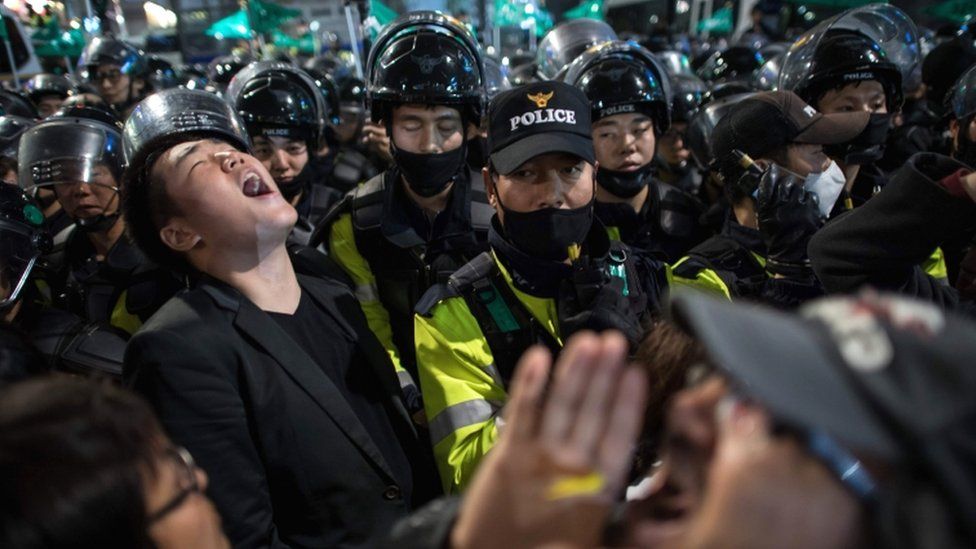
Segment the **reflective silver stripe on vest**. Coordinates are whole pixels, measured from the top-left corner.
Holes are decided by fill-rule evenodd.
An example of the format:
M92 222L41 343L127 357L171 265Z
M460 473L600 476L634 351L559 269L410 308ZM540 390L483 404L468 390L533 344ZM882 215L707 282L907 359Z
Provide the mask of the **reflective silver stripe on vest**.
M405 370L400 370L402 371L397 371L397 375L400 387L404 389L408 387L416 387L416 384L409 372Z
M369 301L379 301L378 293L375 284L362 284L355 287L355 296L360 302Z
M460 403L449 407L440 412L429 424L429 429L432 441L435 445L454 432L461 428L488 420L501 408L501 404L481 399L477 399Z
M488 365L483 367L484 371L491 377L498 387L505 387L505 385L498 369L494 363Z

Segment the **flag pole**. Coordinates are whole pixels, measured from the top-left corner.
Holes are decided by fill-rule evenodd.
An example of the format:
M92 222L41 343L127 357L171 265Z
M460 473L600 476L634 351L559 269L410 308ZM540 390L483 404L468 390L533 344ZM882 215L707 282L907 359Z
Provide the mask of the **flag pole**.
M361 46L359 38L360 34L356 32L356 25L354 22L353 8L351 0L346 0L344 8L353 56L355 61L355 65L356 75L360 80L364 80L362 55ZM358 19L358 8L356 8L356 19Z
M21 87L21 83L18 72L18 69L16 65L9 40L5 31L3 40L4 46L15 84L18 89Z

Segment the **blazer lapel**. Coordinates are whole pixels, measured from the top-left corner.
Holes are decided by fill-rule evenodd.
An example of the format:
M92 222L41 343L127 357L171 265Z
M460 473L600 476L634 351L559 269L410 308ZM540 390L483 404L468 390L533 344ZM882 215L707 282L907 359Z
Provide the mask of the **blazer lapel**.
M353 295L347 291L331 291L320 281L311 278L299 277L303 287L314 300L335 319L346 330L350 333L366 362L363 366L368 367L372 370L376 380L382 384L393 416L390 420L397 420L406 424L416 438L416 429L403 401L402 394L394 367L382 345L369 328L361 309Z
M239 306L235 320L235 326L249 338L266 351L297 384L331 417L334 422L362 452L392 479L396 478L376 445L342 394L332 381L307 353L296 345L287 333L276 324L270 317L242 295L239 294Z

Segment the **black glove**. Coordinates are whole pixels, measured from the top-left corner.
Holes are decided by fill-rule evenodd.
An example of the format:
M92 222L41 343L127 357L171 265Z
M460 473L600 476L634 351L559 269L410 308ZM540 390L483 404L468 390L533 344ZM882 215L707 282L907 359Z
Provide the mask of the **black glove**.
M773 275L780 275L790 278L804 278L812 276L812 271L807 253L807 246L811 237L824 223L819 211L817 197L804 189L804 179L774 163L764 174L760 181L757 198L759 228L767 249L766 271Z
M601 264L594 263L585 257L574 262L572 276L562 283L557 304L557 311L562 339L566 341L571 334L583 330L590 330L598 332L611 329L620 331L634 350L639 342L643 330L639 319L631 307L628 299L624 294L624 282L621 278L609 275Z

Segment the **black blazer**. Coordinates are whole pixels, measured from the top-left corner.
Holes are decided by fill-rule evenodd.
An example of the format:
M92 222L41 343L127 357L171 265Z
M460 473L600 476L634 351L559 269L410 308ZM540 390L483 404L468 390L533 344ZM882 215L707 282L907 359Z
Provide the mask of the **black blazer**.
M172 299L132 338L125 355L124 376L127 384L148 398L174 442L187 448L210 478L208 492L223 517L225 530L235 547L337 547L376 546L395 521L440 490L428 445L421 443L404 406L392 363L369 328L353 295L339 283L299 275L299 284L332 318L350 341L355 341L367 362L356 367L371 368L388 397L384 405L413 468L413 494L403 494L404 479L396 479L377 446L327 374L265 313L232 287L211 278Z

